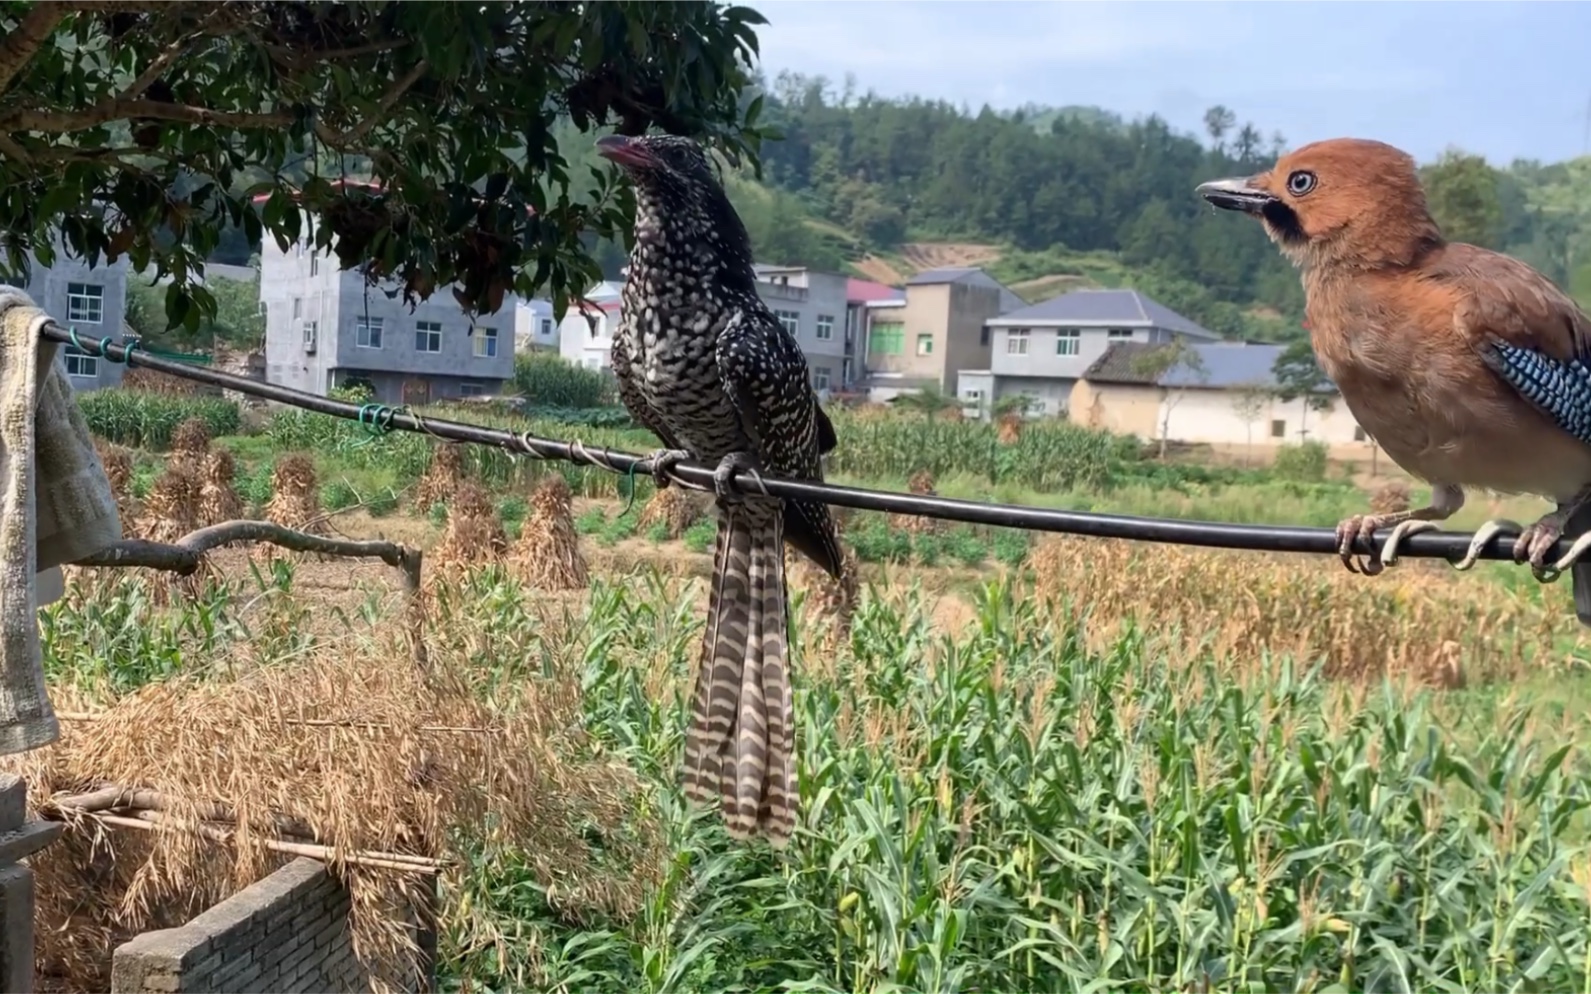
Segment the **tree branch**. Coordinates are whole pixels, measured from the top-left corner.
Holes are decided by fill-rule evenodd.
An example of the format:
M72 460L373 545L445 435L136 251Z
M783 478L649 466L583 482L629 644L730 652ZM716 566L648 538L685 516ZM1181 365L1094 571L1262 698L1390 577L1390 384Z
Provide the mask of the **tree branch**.
M237 21L229 4L221 4L209 18L194 31L178 38L166 47L119 95L119 99L128 100L140 97L158 79L196 42L206 37L212 37L227 27L234 26Z
M339 148L362 141L369 131L384 120L393 107L402 97L429 69L428 61L422 59L406 74L394 82L378 101L377 110L358 124L340 135L335 146Z
M315 553L352 558L377 558L405 572L405 585L411 593L419 590L420 551L399 544L378 540L360 541L312 535L266 521L234 520L195 530L172 544L137 540L119 542L96 554L78 561L73 565L111 567L140 567L191 575L197 571L204 554L217 548L240 542L262 542L299 552Z
M69 4L52 0L44 0L33 5L0 45L0 94L4 94L18 75L26 66L70 10Z
M170 121L194 125L220 126L243 130L279 129L291 126L295 117L288 111L256 112L252 113L217 111L190 105L138 99L112 98L82 111L70 112L23 108L0 117L0 130L60 134L85 130L110 122L138 118Z
M408 639L411 656L422 671L428 670L428 652L424 638L425 608L421 593L423 553L418 549L380 540L353 540L312 535L266 521L252 520L231 520L193 531L172 544L137 540L120 541L94 555L77 561L72 565L104 567L143 567L189 576L197 571L206 552L237 542L267 543L294 551L353 558L377 558L401 571L408 608Z

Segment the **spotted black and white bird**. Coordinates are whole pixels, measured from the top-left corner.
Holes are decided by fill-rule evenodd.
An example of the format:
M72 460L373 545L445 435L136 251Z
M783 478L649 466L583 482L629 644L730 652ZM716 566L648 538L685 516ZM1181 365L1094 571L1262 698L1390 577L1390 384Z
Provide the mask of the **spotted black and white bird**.
M610 360L624 405L668 447L653 455L660 486L671 466L684 458L714 466L718 532L707 620L681 777L686 796L696 803L720 803L727 830L737 839L763 835L775 846L785 845L793 830L797 806L783 546L787 541L834 577L840 574L841 556L833 520L825 504L780 500L753 493L755 482L738 493L732 481L736 472L821 481L821 457L837 445L832 424L819 405L803 352L756 292L750 240L699 144L682 136L604 137L597 142L600 154L621 166L634 184L637 202L634 243Z

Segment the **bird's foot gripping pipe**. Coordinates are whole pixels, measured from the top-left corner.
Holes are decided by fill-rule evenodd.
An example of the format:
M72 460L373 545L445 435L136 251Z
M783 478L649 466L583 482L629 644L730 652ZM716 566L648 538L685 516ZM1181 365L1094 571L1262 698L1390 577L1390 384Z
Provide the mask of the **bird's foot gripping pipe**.
M672 482L671 473L675 465L691 458L691 453L686 450L662 448L654 451L648 457L651 466L651 470L656 486L660 489L665 488Z
M764 496L770 496L760 475L760 468L756 455L742 451L726 454L714 471L714 489L719 500L727 504L735 504L742 503L746 496L737 489L733 476L738 471L743 471L750 477L758 491Z
M1385 550L1380 554L1374 553L1373 534L1377 529L1393 525L1411 524L1411 511L1384 514L1355 515L1344 520L1337 525L1336 532L1339 557L1349 572L1372 576L1380 574L1389 563L1384 560ZM1355 552L1355 545L1371 550L1371 557L1362 557ZM1402 535L1395 531L1393 536L1398 543L1409 533L1406 529ZM1394 553L1395 561L1395 543L1391 543ZM1411 530L1422 530L1417 527Z

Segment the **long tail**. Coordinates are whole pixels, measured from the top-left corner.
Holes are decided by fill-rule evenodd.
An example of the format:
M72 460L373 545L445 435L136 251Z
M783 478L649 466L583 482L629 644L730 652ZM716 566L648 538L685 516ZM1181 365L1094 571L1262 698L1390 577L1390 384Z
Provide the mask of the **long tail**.
M740 840L763 834L777 848L787 843L793 831L797 799L793 753L793 715L788 660L782 517L777 506L742 504L720 508L717 547L691 725L686 735L682 784L689 800L704 805L719 801L729 835Z
M1571 578L1576 614L1582 625L1591 627L1591 561L1582 560L1571 567ZM1591 501L1576 510L1570 517L1563 531L1566 536L1577 537L1591 530Z

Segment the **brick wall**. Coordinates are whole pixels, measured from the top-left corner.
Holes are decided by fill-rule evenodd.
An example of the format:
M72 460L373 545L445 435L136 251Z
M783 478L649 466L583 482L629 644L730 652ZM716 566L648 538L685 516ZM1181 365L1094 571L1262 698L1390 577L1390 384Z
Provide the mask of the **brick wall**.
M111 994L143 994L149 992L212 992L216 994L245 994L249 992L356 992L370 989L364 972L354 956L348 927L349 893L320 862L301 857L177 928L144 933L114 950ZM420 990L431 989L432 964L427 962ZM434 951L434 938L421 935L421 950Z

